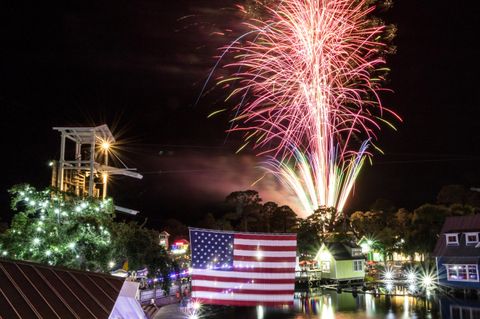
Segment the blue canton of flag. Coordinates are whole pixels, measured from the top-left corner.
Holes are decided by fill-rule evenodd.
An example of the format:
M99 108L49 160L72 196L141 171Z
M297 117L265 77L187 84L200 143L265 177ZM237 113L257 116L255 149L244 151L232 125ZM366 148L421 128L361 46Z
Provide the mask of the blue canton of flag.
M209 231L207 232L199 230L191 231L191 233L192 268L201 269L231 270L233 267L233 251L234 235L225 233L217 233Z

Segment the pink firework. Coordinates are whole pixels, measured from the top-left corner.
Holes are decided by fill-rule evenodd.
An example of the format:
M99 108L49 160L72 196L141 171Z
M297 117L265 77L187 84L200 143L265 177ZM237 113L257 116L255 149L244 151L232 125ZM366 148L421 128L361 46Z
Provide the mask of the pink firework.
M237 96L240 101L237 106L232 131L244 131L246 141L242 148L250 144L258 153L269 157L266 168L276 175L294 192L308 215L320 206L334 207L341 213L366 157L372 155L366 150L377 137L380 128L379 123L386 113L396 115L382 106L379 94L382 90L380 75L385 62L382 56L387 47L381 41L385 26L368 17L375 8L364 0L283 0L277 4L264 8L269 18L262 21L255 20L247 24L250 30L225 48L222 54L235 54L235 62L226 65L234 72L231 77L220 80L220 84L229 83L234 88L227 99Z

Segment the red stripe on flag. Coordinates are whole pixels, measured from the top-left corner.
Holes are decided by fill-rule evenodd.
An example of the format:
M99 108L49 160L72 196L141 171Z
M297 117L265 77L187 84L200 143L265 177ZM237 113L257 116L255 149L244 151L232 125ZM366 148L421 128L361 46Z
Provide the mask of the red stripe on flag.
M239 294L254 294L277 295L282 295L291 294L293 297L294 291L293 289L289 290L280 290L246 289L224 288L207 287L201 286L194 286L193 288L192 286L192 291L204 291L208 292L229 293L234 292L232 293Z
M295 240L297 239L296 235L271 235L255 234L235 233L234 236L235 239L239 239L258 240L280 240L278 241L285 240ZM281 244L280 242L279 245Z
M251 306L262 305L271 307L292 306L293 306L293 299L291 302L279 301L251 301L229 300L210 299L206 298L193 298L194 300L199 302L201 303L218 305L241 306Z
M234 244L234 250L251 250L255 251L257 250L268 251L296 251L296 247L294 246L276 246L252 245Z
M295 280L292 276L292 279L279 279L257 278L254 279L250 278L242 278L226 277L212 276L204 275L200 275L192 274L192 280L202 280L216 282L214 281L221 282L225 282L244 283L267 284L290 284L295 282ZM192 284L192 289L194 286Z
M265 262L294 262L296 261L296 257L274 257L266 256L262 257L252 256L240 256L234 255L234 261L244 261Z

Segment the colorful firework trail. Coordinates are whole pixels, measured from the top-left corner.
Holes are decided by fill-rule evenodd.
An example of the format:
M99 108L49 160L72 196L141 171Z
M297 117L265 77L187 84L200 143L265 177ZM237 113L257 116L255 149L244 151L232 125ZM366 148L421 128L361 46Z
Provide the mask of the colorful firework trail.
M380 98L382 75L386 71L383 55L387 47L382 41L382 35L385 31L384 25L368 17L375 8L366 0L283 0L274 5L264 7L269 19L251 21L247 25L249 31L224 48L220 60L227 54L235 54L235 60L226 66L235 71L231 77L221 79L217 84L234 88L227 100L237 96L239 101L230 131L244 131L245 143L240 149L248 145L259 151L259 155L268 155L267 169L280 178L297 196L307 215L321 206L332 207L342 211L365 159L371 155L367 149L374 141L387 112L397 118L396 114L383 107Z

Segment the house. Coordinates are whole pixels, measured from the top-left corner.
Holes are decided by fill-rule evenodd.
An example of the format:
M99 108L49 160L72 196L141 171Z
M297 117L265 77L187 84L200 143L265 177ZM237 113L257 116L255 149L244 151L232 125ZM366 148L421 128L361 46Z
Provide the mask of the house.
M367 262L369 262L378 263L378 262L382 263L385 261L384 258L383 247L376 241L367 237L363 236L357 243L361 248L363 254L366 255Z
M159 235L159 245L162 247L166 250L168 250L169 246L169 240L170 234L168 232L164 231L162 231Z
M365 274L365 256L363 255L361 247L354 244L343 242L325 242L322 245L315 258L321 271L322 280L333 281L363 281Z
M480 230L480 214L475 215L451 217L446 219L442 228L440 236L437 241L433 254L436 261L438 281L439 285L455 288L474 289L480 289L479 274L480 246L479 236Z
M112 276L96 273L49 266L36 263L0 259L0 318L98 318L121 319L125 318L140 319L146 319L145 313L136 298L138 291L138 283Z

